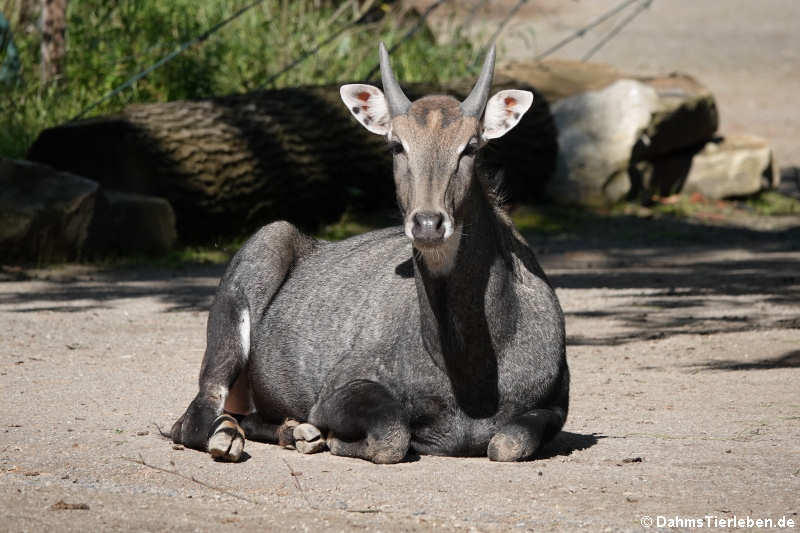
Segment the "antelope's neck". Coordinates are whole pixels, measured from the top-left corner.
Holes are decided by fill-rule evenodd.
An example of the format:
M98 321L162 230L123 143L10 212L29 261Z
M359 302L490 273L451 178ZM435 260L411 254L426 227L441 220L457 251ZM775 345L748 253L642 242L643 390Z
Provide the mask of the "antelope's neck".
M436 364L447 372L459 403L468 413L477 418L494 415L497 397L497 361L503 345L513 334L516 303L513 293L510 253L504 249L507 228L502 225L484 193L478 187L474 187L464 204L464 224L454 265L445 275L433 275L425 264L425 259L417 254L414 260L416 284L420 308L422 338L428 352Z

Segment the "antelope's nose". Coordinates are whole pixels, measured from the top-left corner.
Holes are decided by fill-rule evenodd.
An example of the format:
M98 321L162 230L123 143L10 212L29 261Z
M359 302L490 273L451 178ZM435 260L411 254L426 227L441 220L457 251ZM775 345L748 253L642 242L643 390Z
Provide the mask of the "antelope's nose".
M445 231L444 224L444 217L441 213L425 212L418 212L413 217L412 237L416 240L431 243L443 240Z

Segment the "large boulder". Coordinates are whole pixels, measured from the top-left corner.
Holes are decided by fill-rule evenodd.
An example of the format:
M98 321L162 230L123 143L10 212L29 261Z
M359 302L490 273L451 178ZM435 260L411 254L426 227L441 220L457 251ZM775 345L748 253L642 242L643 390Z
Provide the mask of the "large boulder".
M690 193L699 193L708 198L716 199L753 194L765 188L773 188L778 185L779 175L774 160L772 150L764 139L751 136L730 136L718 138L703 145L698 149L685 150L637 163L636 168L640 176L643 188L651 194L666 196L677 192Z
M555 103L552 107L558 131L559 151L555 175L550 183L550 193L562 203L586 205L601 205L617 201L625 196L631 188L627 170L631 161L632 149L650 123L653 112L658 102L657 93L651 88L635 80L619 80L602 90L576 94Z
M177 239L174 211L168 201L162 198L122 192L103 188L98 196L95 211L95 215L89 230L89 235L86 245L88 252L105 254L110 253L138 253L150 255L164 254L173 248Z
M678 73L656 76L644 76L623 72L607 64L553 59L539 62L523 62L513 63L501 69L501 75L535 87L552 105L567 98L590 92L600 91L621 80L636 80L652 88L658 97L657 103L652 112L651 121L643 132L642 144L637 147L637 158L652 157L706 141L713 137L719 125L719 116L712 92L688 74Z
M549 60L541 62L511 64L502 70L503 75L534 85L550 101L559 133L559 158L557 168L548 189L552 198L561 203L592 205L613 203L625 197L636 184L630 177L632 164L705 143L714 137L719 121L717 109L712 93L689 75L675 73L664 76L646 77L624 73L608 65L564 60Z
M57 171L48 166L25 161L0 158L0 261L26 261L45 262L77 258L81 254L93 213L98 186L96 182L70 173Z
M655 90L658 100L650 121L633 150L633 159L637 160L653 158L688 147L703 143L715 137L719 123L718 111L712 93L689 75L674 73L663 77L636 78L641 82Z

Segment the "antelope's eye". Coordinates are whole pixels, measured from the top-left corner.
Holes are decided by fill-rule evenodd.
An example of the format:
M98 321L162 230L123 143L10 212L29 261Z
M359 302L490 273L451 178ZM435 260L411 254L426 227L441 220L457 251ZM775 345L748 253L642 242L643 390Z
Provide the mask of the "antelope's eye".
M397 141L392 141L389 145L389 151L393 154L395 155L400 154L404 152L403 144Z

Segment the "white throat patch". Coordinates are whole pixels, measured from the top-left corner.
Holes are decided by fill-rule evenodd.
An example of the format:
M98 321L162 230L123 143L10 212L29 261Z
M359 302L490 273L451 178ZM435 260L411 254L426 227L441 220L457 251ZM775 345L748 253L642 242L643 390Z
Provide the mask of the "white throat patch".
M442 245L436 248L424 249L417 249L420 254L429 272L433 275L438 277L448 275L452 270L455 264L462 234L462 227L459 225L453 230L451 235L444 241Z

